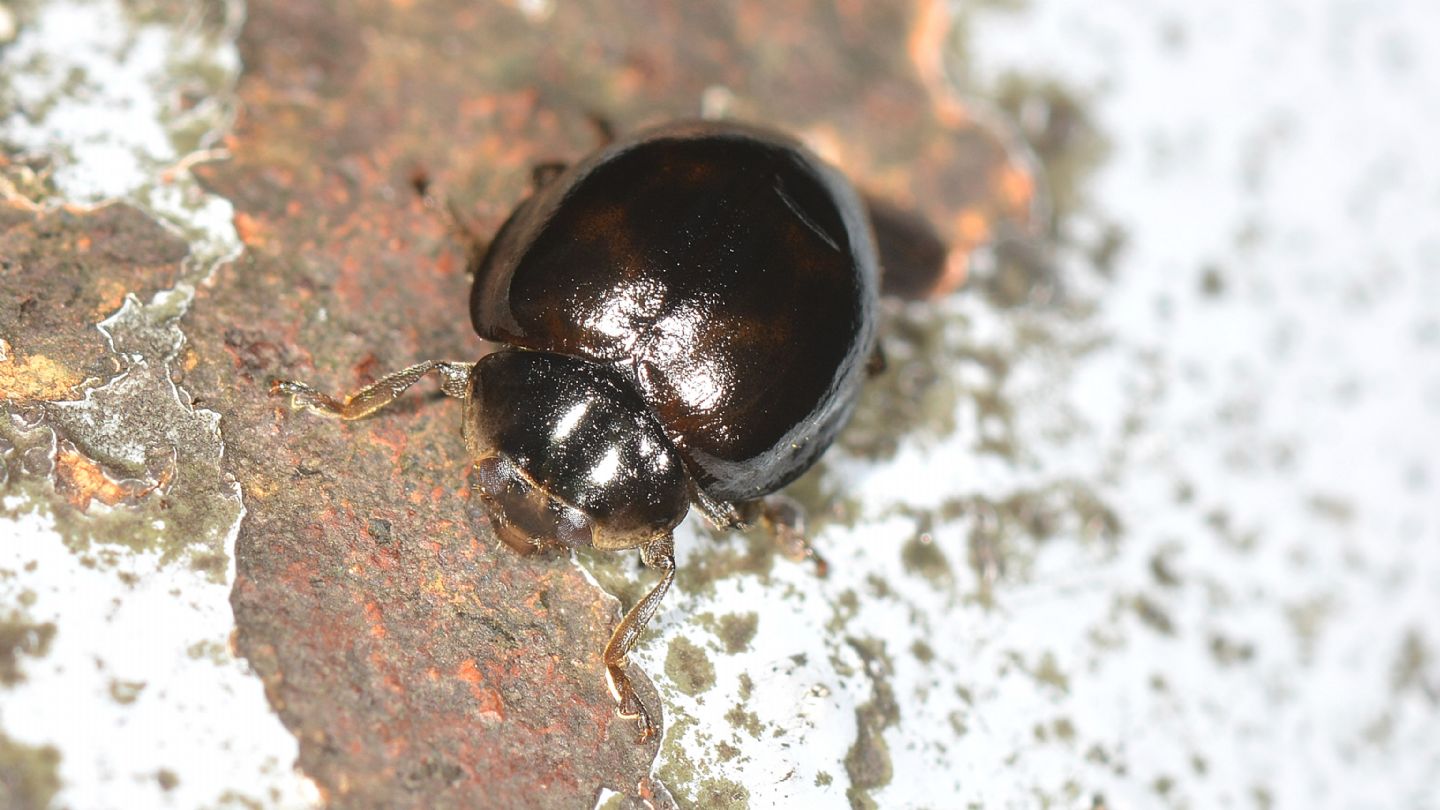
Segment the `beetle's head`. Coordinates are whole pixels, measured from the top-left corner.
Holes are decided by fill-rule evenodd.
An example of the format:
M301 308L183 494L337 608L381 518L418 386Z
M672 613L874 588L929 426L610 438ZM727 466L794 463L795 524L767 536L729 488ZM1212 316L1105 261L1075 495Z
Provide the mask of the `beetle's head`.
M557 542L567 546L618 549L635 547L670 532L688 510L690 481L683 462L644 404L613 371L589 361L551 353L508 349L483 357L473 369L464 425L466 438L475 459L474 484L501 538L513 547L528 549Z

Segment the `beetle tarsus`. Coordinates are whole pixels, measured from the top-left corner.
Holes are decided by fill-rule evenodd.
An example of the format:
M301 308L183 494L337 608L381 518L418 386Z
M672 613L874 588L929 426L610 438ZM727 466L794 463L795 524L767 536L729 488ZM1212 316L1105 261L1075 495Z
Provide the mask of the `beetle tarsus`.
M470 371L475 364L453 361L426 361L387 376L349 396L342 402L304 383L290 380L272 380L269 393L290 397L291 407L296 410L304 409L319 415L337 417L347 421L366 417L390 405L427 373L434 371L441 375L441 389L446 395L461 398L468 396Z
M788 558L797 562L812 560L816 570L816 575L823 578L828 574L829 564L816 550L807 537L804 510L795 500L782 495L770 495L759 506L760 519L771 533L780 551Z
M297 381L276 379L271 381L270 392L271 396L289 396L290 406L293 410L306 410L323 416L338 416L343 410L343 404L306 384Z
M618 712L623 717L636 719L639 726L641 742L656 734L656 724L638 696L626 671L628 653L643 630L656 612L675 575L673 538L668 534L651 541L641 549L642 560L649 567L660 569L663 573L660 582L638 603L627 613L616 628L603 653L608 685L618 704Z
M872 378L884 373L887 368L888 364L887 358L883 348L883 343L877 340L870 356L867 361L865 369L867 377Z

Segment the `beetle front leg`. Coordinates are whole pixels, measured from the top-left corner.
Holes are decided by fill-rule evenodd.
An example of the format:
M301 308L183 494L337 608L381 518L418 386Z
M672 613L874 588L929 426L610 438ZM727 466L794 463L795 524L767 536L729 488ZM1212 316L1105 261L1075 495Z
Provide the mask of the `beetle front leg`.
M427 373L435 370L441 377L441 389L447 395L463 399L469 395L469 378L474 364L450 361L426 361L387 376L347 397L341 402L303 383L289 380L273 380L269 389L272 395L289 395L293 409L304 409L320 415L335 416L347 421L363 418L389 405Z
M673 538L668 534L650 542L641 549L642 561L649 567L660 569L663 573L660 582L624 616L605 648L603 655L610 691L619 705L619 712L623 717L636 718L640 727L640 741L644 741L657 732L655 722L640 700L626 671L628 653L644 628L657 611L661 600L674 579L675 571Z

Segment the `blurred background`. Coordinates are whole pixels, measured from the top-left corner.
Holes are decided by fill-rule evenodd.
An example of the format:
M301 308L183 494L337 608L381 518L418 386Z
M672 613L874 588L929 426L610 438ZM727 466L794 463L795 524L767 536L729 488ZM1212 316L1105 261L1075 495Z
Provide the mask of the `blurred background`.
M1440 11L1414 2L884 2L685 5L661 2L19 0L0 5L0 747L0 807L655 806L1440 808L1440 758L1440 203ZM595 145L597 118L624 132L658 119L739 116L791 131L944 244L942 294L885 306L888 366L838 445L789 492L806 506L830 576L778 559L763 535L719 536L693 516L677 532L680 577L631 659L651 681L666 733L649 747L613 718L597 657L610 626L652 581L630 554L524 559L496 543L467 500L456 404L435 401L355 426L287 419L263 391L270 376L300 376L341 392L420 359L479 355L465 317L465 248L437 210L451 204L478 233L492 232L524 192L533 162L576 159Z

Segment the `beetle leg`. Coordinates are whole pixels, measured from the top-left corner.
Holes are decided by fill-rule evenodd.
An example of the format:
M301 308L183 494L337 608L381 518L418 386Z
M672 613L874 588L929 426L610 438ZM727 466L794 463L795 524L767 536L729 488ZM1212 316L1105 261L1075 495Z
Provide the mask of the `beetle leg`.
M565 163L558 161L549 161L535 164L531 167L531 176L532 190L538 192L566 170L569 166Z
M387 376L339 401L303 383L289 380L273 380L269 389L272 395L288 395L293 409L305 409L317 414L351 420L363 418L391 404L406 390L432 370L441 375L441 390L447 395L463 399L469 395L469 379L473 363L446 361L426 361Z
M644 741L657 732L655 722L638 697L628 676L625 672L628 653L644 628L655 614L665 593L674 579L675 571L673 538L668 534L651 541L641 549L642 560L648 566L662 570L661 581L623 617L603 651L609 689L619 705L620 716L637 719L640 729L640 741Z
M467 273L473 276L488 252L490 241L480 235L461 211L453 198L446 197L441 212L441 218L446 223L447 229L460 238L465 247Z
M437 212L449 231L460 238L466 247L467 259L467 267L472 273L488 250L488 241L479 235L468 219L460 210L454 199L447 194L439 197L432 195L434 185L427 169L423 166L417 166L412 169L410 180L412 188L420 198L425 207Z
M609 147L616 139L616 131L613 123L608 117L597 111L591 110L585 115L594 132L597 140L597 148Z
M828 564L806 538L804 511L796 501L783 495L771 495L761 499L739 502L724 501L711 497L695 486L692 493L692 501L718 530L744 530L758 522L764 523L781 552L788 558L795 561L813 560L819 576L824 577L828 572Z
M534 164L531 169L531 179L532 191L538 192L566 170L570 165L561 161L548 161ZM616 137L613 125L607 117L593 111L586 114L587 123L593 128L598 148L606 147L613 143Z
M824 577L828 572L828 563L814 548L806 536L804 510L795 500L782 495L771 495L758 504L760 519L768 528L781 552L790 559L796 561L813 560L817 576Z
M870 356L867 360L865 370L868 378L873 378L881 374L887 369L888 361L881 342L877 340Z
M717 499L707 494L697 486L692 486L692 501L712 525L719 530L744 530L754 521L754 515L747 515L743 510L744 505Z

